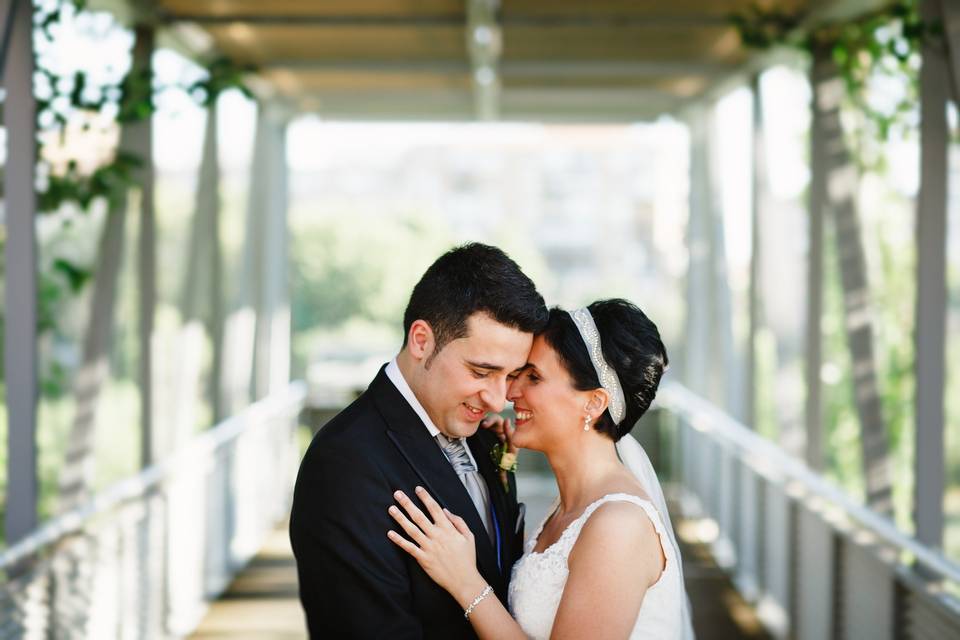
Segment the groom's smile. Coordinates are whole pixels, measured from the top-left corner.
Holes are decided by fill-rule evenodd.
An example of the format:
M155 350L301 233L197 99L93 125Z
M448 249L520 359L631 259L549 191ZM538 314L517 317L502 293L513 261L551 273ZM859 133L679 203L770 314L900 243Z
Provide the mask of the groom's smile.
M524 365L533 339L533 335L498 322L486 313L478 312L468 317L466 336L451 340L429 359L433 348L424 348L411 387L436 427L447 436L455 438L473 436L485 414L501 412L505 404L509 376Z
M475 407L465 402L464 401L463 405L466 409L466 413L468 418L472 421L479 421L483 418L486 413L483 408Z

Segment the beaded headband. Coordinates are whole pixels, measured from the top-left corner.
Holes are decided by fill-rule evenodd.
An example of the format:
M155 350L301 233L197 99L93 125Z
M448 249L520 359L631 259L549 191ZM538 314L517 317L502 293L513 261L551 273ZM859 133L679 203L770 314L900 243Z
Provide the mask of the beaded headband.
M602 387L607 391L610 397L608 409L616 425L624 419L626 410L624 393L617 374L605 359L602 352L600 337L596 324L589 310L585 307L569 312L587 348L592 363Z

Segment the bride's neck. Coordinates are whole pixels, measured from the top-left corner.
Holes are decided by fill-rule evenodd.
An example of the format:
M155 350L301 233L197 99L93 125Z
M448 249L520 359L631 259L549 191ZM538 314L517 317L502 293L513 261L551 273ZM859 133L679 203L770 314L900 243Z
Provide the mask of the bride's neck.
M620 465L613 441L599 433L583 433L583 437L558 450L547 453L548 460L556 476L560 497L560 513L576 512L580 511L597 498L598 487L608 478L619 471Z

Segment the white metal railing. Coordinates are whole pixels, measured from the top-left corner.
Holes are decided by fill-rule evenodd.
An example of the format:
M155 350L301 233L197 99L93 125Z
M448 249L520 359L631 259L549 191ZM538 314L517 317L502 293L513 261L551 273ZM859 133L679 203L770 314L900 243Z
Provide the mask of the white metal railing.
M101 492L88 503L55 518L0 555L0 638L162 638L183 636L196 627L211 601L226 588L234 574L258 551L266 534L286 516L299 457L295 431L306 394L303 383L293 383L285 390L262 400L200 435L169 458Z
M683 509L715 523L713 550L718 560L731 574L740 592L756 606L761 620L776 637L806 639L841 638L960 638L960 565L898 530L890 521L863 506L779 447L677 383L663 384L656 403L670 418L659 422L661 465L670 484L681 487Z

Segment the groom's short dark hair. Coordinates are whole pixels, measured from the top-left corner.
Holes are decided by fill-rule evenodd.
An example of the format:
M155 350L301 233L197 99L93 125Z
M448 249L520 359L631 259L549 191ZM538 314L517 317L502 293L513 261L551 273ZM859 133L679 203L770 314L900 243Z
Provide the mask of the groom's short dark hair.
M404 314L404 347L412 324L420 318L432 327L436 342L435 355L450 341L467 336L467 319L476 312L485 312L499 323L530 333L539 333L547 323L548 311L533 282L521 271L518 265L499 248L479 243L469 243L452 249L438 258L426 271L414 288Z

